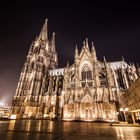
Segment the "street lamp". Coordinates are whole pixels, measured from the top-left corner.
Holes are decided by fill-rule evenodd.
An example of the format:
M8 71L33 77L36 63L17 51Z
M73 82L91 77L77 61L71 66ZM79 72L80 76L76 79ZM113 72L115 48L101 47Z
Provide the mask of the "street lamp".
M128 108L122 109L124 108L120 108L120 111L123 112L125 120L125 122L129 122L127 120L126 114L125 111L126 113L129 109Z

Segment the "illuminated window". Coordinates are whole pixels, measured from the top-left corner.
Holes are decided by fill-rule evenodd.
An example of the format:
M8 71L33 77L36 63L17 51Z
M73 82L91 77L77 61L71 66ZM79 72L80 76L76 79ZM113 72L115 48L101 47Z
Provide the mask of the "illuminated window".
M104 73L100 73L99 76L100 82L100 86L106 86L107 85L106 81L106 77Z
M91 80L92 78L92 74L90 69L88 65L86 64L85 64L82 69L82 74L81 72L82 76L82 81Z
M91 82L92 78L92 73L90 68L86 63L82 68L81 72L82 86L83 87L87 84L90 86L92 86L92 80Z

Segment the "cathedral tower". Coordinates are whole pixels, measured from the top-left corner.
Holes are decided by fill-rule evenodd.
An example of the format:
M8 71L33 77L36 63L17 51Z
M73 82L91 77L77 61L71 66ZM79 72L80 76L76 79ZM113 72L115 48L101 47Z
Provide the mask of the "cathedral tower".
M42 96L46 92L44 88L44 85L46 81L46 78L48 74L48 70L56 68L58 62L57 57L57 55L55 47L55 33L53 33L52 37L49 41L48 36L48 23L47 18L38 37L36 37L35 41L33 41L31 45L27 56L22 70L18 84L16 91L16 94L13 101L12 105L13 105L12 109L12 113L19 115L16 117L27 117L25 116L32 117L41 114L42 110L41 108Z

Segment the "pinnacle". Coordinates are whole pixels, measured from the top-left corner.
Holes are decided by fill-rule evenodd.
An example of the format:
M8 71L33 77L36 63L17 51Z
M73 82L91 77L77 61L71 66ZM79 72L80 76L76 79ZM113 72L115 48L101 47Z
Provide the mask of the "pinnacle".
M40 33L39 38L43 40L48 40L48 28L47 30L48 26L47 25L48 19L45 19L45 22Z
M78 57L78 49L76 44L75 49L75 57Z
M83 42L83 46L85 46L85 39Z
M49 22L48 21L47 17L45 20L45 23Z
M55 32L53 32L53 36L55 36Z
M92 42L92 47L94 47L94 42Z
M122 61L124 61L124 57L122 55Z
M104 62L106 62L106 57L104 55L103 58Z

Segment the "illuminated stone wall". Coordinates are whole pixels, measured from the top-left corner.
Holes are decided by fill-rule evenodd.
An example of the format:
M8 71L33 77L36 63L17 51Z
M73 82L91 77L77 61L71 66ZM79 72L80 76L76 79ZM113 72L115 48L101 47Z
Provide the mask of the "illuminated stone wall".
M140 78L136 80L134 84L132 84L128 90L120 97L121 101L121 104L123 108L129 108L130 113L131 112L139 110L140 112Z

